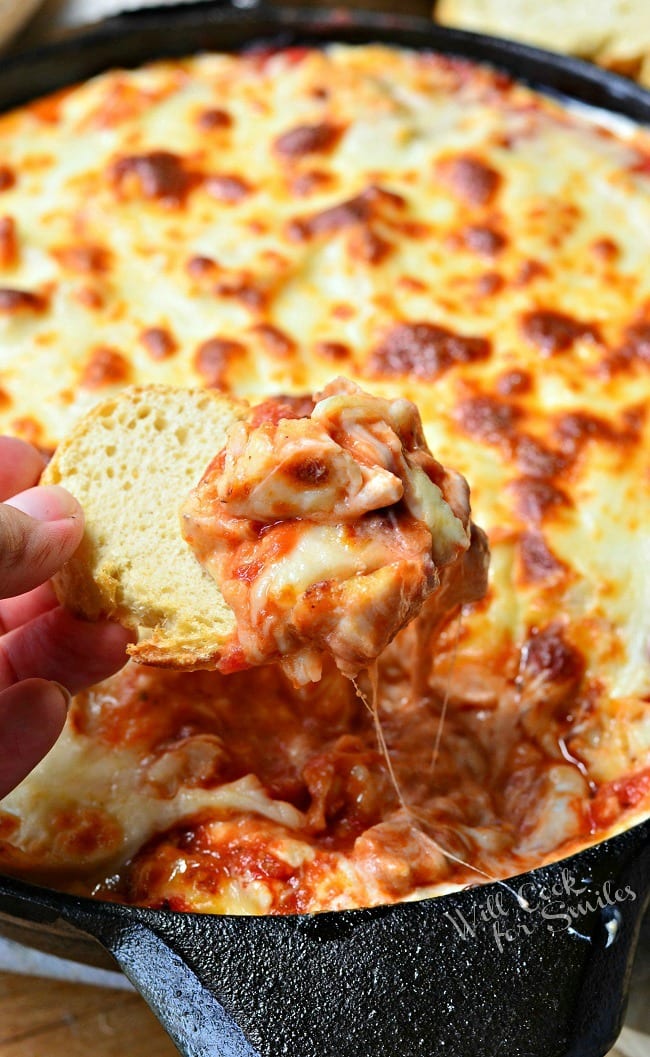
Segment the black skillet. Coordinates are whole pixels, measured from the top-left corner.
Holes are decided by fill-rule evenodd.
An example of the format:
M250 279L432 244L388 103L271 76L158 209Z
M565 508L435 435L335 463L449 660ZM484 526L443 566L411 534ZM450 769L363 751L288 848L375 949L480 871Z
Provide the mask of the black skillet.
M108 968L119 965L149 1003L184 1055L229 1057L600 1057L613 1045L622 1024L633 958L645 909L650 901L650 819L572 858L509 881L507 885L491 884L435 899L365 910L279 918L216 916L145 910L82 899L0 877L0 933L53 954ZM513 43L438 27L425 20L393 15L254 7L237 9L211 2L119 16L62 42L27 55L0 60L0 108L6 108L116 65L129 66L157 57L188 54L201 49L235 50L262 41L276 44L377 41L485 60L544 90L581 100L650 124L650 94L620 78L580 62Z

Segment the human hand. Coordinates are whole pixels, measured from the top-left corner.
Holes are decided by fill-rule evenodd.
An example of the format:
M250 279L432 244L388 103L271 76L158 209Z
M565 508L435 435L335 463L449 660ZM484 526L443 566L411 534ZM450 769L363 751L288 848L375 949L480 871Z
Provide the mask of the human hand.
M111 622L86 623L59 605L48 579L74 554L83 534L83 513L77 501L64 489L57 486L35 487L45 464L41 455L29 445L12 437L0 437L0 798L18 784L50 749L64 725L70 695L109 676L123 665L130 632Z

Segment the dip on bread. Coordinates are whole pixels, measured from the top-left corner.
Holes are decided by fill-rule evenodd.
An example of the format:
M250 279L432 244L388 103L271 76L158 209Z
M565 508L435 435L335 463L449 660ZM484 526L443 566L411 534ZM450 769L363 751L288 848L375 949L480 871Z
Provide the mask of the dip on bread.
M230 428L225 446L214 458L182 508L182 532L201 563L216 580L237 621L237 628L218 665L222 672L277 661L297 686L321 678L324 654L332 654L340 671L353 677L370 664L440 585L440 570L461 559L470 546L469 489L462 475L444 469L427 448L418 409L407 399L386 400L372 396L340 377L315 397L310 414L303 401L302 415L285 403L270 401ZM486 586L487 562L483 563L474 583L467 581L467 598L481 596Z

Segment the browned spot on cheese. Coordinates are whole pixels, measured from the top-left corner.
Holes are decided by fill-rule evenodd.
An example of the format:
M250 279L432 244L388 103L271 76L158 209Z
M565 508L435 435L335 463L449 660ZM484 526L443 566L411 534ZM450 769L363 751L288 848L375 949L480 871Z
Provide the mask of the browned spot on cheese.
M467 225L460 233L460 237L464 246L468 249L480 255L490 257L498 255L506 245L507 241L504 235L495 229L487 225Z
M165 359L171 356L177 349L177 344L172 334L168 328L162 327L151 327L142 331L139 336L140 341L150 355L152 359L157 360Z
M637 155L636 159L629 167L629 171L636 174L649 175L650 173L650 153L647 151L639 148L636 153Z
M197 175L187 170L182 157L169 151L157 150L151 152L120 157L113 161L109 167L109 179L120 194L137 197L141 196L150 200L157 200L168 206L180 206L198 181Z
M0 165L0 192L8 190L14 186L16 182L16 175L13 169L6 165Z
M211 131L230 128L233 123L232 116L225 110L221 108L209 108L201 111L197 116L196 121L197 127L203 131Z
M80 244L58 247L52 250L53 256L66 268L78 273L97 274L105 273L110 268L110 254L108 250L100 245L94 244Z
M343 130L340 126L327 122L323 122L318 124L297 126L283 133L273 141L273 150L284 159L292 159L315 153L326 153L332 150L340 139Z
M118 846L123 837L122 828L114 818L102 809L90 807L86 805L76 805L68 809L62 809L51 815L52 832L56 834L60 852L74 860L91 856L100 849Z
M209 387L222 387L225 383L227 370L232 362L244 356L246 352L245 346L238 341L217 337L205 341L198 346L194 358L194 365L197 371L202 377L204 384Z
M197 279L213 276L219 271L219 266L215 260L206 256L193 256L187 261L186 268L187 272L192 278Z
M357 224L367 222L370 216L371 208L370 204L363 196L359 195L342 203L316 213L309 217L297 218L289 222L288 233L293 239L300 241L327 234L334 233Z
M310 170L291 177L289 184L290 191L295 195L301 197L305 197L316 191L321 191L332 183L332 175L326 172L317 170Z
M0 313L10 315L26 312L38 313L44 311L47 306L47 300L43 295L21 289L2 287L0 291Z
M100 95L96 105L92 107L87 116L82 119L79 127L84 130L87 126L93 129L111 129L130 121L134 121L168 94L168 90L162 87L155 88L134 84L128 75L115 74L113 79L104 85L104 90Z
M282 271L286 272L290 266L288 258L276 250L268 247L261 252L260 257L264 263L269 265L275 271Z
M87 388L100 388L105 386L123 384L128 380L130 372L130 365L123 355L115 349L109 346L98 346L93 349L81 375L80 384Z
M429 290L427 284L421 280L411 275L403 275L398 279L398 283L401 288L409 292L417 294L420 293L425 293Z
M43 432L43 428L40 422L30 416L22 416L13 419L10 424L12 432L29 443L39 447Z
M7 410L12 404L12 400L10 395L7 390L0 386L0 410Z
M544 277L549 274L547 266L537 260L531 259L527 259L522 262L513 280L514 287L524 287L536 280Z
M603 262L611 262L617 259L620 254L620 249L616 242L610 238L602 238L593 242L591 246L591 252L596 259Z
M521 533L518 544L522 578L524 583L537 583L559 579L566 572L566 568L563 564L551 551L541 532L533 531Z
M570 501L566 493L547 480L539 477L530 476L521 478L512 482L511 487L515 494L517 512L523 520L533 524L539 524L549 511L560 506L570 506Z
M393 209L402 209L406 203L403 197L376 185L372 185L357 196L306 217L296 218L289 222L288 235L298 241L333 233L360 225L367 224L379 214L386 207Z
M473 206L485 206L493 200L501 184L501 174L479 158L472 155L464 155L443 160L438 167L438 174L454 195L464 203Z
M535 309L522 315L520 319L521 330L524 337L545 355L554 355L567 351L576 340L586 338L596 341L600 340L598 328L592 324L575 319L567 314L549 309Z
M280 394L280 395L268 398L252 408L250 418L251 425L255 427L265 422L276 424L283 419L296 419L308 417L312 414L315 405L312 397L307 395L300 396Z
M377 209L388 206L399 212L404 209L407 203L404 196L394 191L390 191L386 188L378 184L372 184L361 193L360 197L369 202L371 206Z
M0 841L8 840L19 828L21 824L20 819L16 816L1 812L0 813Z
M74 299L84 307L91 310L98 310L104 306L104 297L101 291L94 286L84 285L77 288L73 293Z
M18 261L19 254L18 249L18 242L15 221L11 216L0 217L0 268L8 268L14 266Z
M520 415L519 410L503 400L489 395L481 395L460 401L456 409L456 417L462 429L470 435L478 439L494 443L499 441L512 432Z
M455 365L488 359L491 349L489 341L481 337L463 336L438 325L425 322L395 324L372 353L367 365L368 374L389 376L410 375L417 378L432 379Z
M634 404L625 408L622 413L622 428L618 439L623 443L629 443L633 444L639 441L646 422L648 417L648 405L644 402L640 404Z
M522 433L517 435L515 445L515 456L518 467L522 472L528 475L542 478L547 477L552 477L560 473L567 466L567 460L563 455L549 448L537 439Z
M559 416L556 423L556 433L564 449L572 452L576 450L586 442L593 439L610 440L614 434L612 427L604 420L590 413L584 412L571 412Z
M392 250L392 244L367 226L362 226L350 233L348 241L348 251L353 260L375 265L381 263Z
M249 195L253 189L250 184L238 176L229 174L214 174L206 178L205 185L206 189L213 198L225 203L237 203Z
M320 355L327 359L339 362L349 359L351 355L351 350L346 344L336 341L320 341L316 343L316 352Z
M289 473L299 484L316 485L325 484L329 477L329 470L327 466L323 461L313 457L308 457L294 462L287 467Z
M578 455L585 445L593 441L622 446L638 444L645 416L645 409L630 408L622 414L622 423L619 427L589 412L580 411L561 414L555 420L555 434L562 451L572 458Z
M622 368L634 362L650 365L650 322L642 320L627 327L624 332L622 344L615 354L619 358Z
M71 86L59 90L28 104L26 111L43 123L50 124L57 124L61 118L61 112L62 106L68 95L75 89Z
M489 297L499 292L504 287L504 279L498 272L486 272L477 279L475 286L476 294L481 297Z
M430 237L432 233L432 229L431 225L419 221L406 219L395 219L391 218L390 223L391 228L407 238L418 239L424 239Z
M585 665L581 653L571 644L565 640L562 627L552 625L531 635L522 648L521 669L523 674L528 673L542 676L546 680L557 683L577 685L582 677Z
M212 289L214 294L219 297L235 299L254 314L259 314L265 310L269 302L270 291L261 287L252 277L245 276L233 278L226 278L216 283Z
M498 378L496 384L497 391L501 396L522 395L530 392L532 388L532 378L530 372L520 368L516 368L503 372Z
M290 356L295 352L296 346L294 341L282 330L276 326L266 323L260 323L251 328L251 333L258 337L266 351L272 355L281 359Z

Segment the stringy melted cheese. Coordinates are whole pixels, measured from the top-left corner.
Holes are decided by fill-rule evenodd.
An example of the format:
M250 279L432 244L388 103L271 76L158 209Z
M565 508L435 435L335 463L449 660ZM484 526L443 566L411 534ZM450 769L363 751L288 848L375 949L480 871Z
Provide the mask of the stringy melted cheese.
M394 795L371 717L344 679L326 670L322 684L295 692L273 669L230 676L126 671L75 701L64 740L0 809L1 862L15 872L133 902L235 912L317 910L409 898L483 878L441 854L441 846L492 876L506 876L568 853L648 814L650 792L650 665L648 654L650 452L650 139L645 131L551 102L491 71L459 60L378 47L335 47L240 56L210 55L115 72L0 118L0 427L49 448L64 436L87 408L125 382L219 385L255 402L274 392L313 393L340 372L378 396L411 398L421 411L430 450L472 484L473 518L489 532L492 559L488 596L436 634L436 666L416 673L424 632L406 628L381 660L379 716L408 814ZM242 780L249 782L245 801L228 797Z

